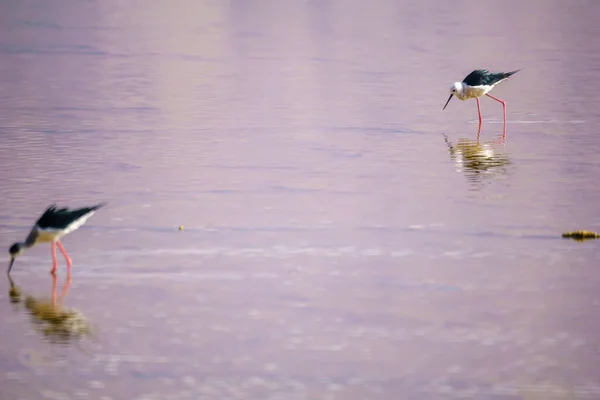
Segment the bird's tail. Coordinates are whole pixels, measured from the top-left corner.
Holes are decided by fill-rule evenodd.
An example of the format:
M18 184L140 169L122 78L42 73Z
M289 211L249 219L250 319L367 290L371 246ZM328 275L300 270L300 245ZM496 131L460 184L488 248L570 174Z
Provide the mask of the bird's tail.
M522 70L523 69L520 69L516 70L509 72L504 73L503 79L505 79Z
M89 206L90 210L95 211L107 205L107 202L103 202L101 203L100 203L96 205L90 207Z

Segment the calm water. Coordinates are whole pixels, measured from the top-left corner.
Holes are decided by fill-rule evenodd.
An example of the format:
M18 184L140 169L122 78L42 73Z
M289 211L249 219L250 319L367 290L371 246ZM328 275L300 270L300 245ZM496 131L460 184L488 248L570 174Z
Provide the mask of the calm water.
M0 241L4 247L24 238L35 219L52 201L72 207L108 200L109 205L63 242L74 261L72 283L65 285L66 270L60 254L60 277L53 283L49 245L37 246L16 261L13 291L5 276L0 283L0 399L464 399L600 399L600 319L600 242L580 243L560 238L561 232L578 229L600 230L600 79L599 3L591 1L481 1L431 2L384 0L371 3L357 0L317 1L52 1L0 1L0 177L3 206L0 212ZM476 102L453 100L442 113L450 85L476 68L523 70L492 92L508 102L508 133L502 141L502 105L483 98L484 125L478 144ZM34 310L50 299L53 292L73 323L55 328L40 320Z

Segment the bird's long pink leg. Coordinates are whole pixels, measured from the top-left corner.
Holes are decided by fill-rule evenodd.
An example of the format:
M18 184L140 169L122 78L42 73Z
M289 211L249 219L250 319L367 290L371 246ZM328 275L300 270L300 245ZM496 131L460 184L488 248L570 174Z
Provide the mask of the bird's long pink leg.
M50 274L55 275L57 270L57 266L56 247L55 242L51 242L51 251L53 263L53 267Z
M62 244L57 239L56 244L57 244L67 263L67 267L69 276L71 271L72 261Z
M503 105L504 121L504 134L506 134L506 125L507 121L506 114L506 102L500 99L495 97L488 94L485 95L499 102Z
M479 98L476 98L478 110L479 124L479 128L478 133L478 135L481 129L482 123L482 116L480 108L480 103Z

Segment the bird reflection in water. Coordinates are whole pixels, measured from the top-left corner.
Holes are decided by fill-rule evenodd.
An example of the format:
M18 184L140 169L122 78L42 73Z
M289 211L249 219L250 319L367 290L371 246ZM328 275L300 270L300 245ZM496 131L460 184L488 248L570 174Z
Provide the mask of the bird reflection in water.
M61 289L60 293L57 292L57 275L52 276L53 281L51 298L32 296L34 295L23 295L21 288L14 283L13 279L9 276L10 285L9 296L11 303L18 305L22 305L31 317L37 331L41 332L50 342L57 343L66 343L92 334L92 329L90 323L79 311L65 307L63 304L71 284L71 279L67 279Z
M510 163L508 155L498 150L495 145L504 142L503 136L500 136L500 141L481 143L479 138L476 140L461 138L453 145L444 133L444 138L449 151L451 160L455 163L456 168L458 172L464 172L468 180L472 183L478 185L482 183L484 178L496 175L507 173L507 167Z

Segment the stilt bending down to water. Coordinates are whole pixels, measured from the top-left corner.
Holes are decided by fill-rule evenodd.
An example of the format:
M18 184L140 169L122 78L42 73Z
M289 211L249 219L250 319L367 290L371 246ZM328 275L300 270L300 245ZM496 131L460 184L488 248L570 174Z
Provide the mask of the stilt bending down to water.
M67 264L68 272L70 276L72 261L59 239L74 231L84 224L98 209L106 204L102 203L94 206L72 209L64 208L58 209L55 205L51 205L40 217L32 228L24 242L19 242L15 243L10 247L9 252L11 258L7 273L10 274L11 269L17 256L21 254L27 249L39 243L50 242L53 263L52 274L56 274L57 268L56 245L63 255Z
M505 72L492 73L484 69L475 70L465 77L463 81L453 83L450 88L450 95L443 109L444 110L453 96L455 96L461 100L465 100L475 98L477 102L479 121L479 126L478 135L482 125L482 118L479 98L485 95L499 102L503 105L504 119L504 134L506 134L506 102L488 94L495 86L507 79L512 75L520 71L520 70Z

